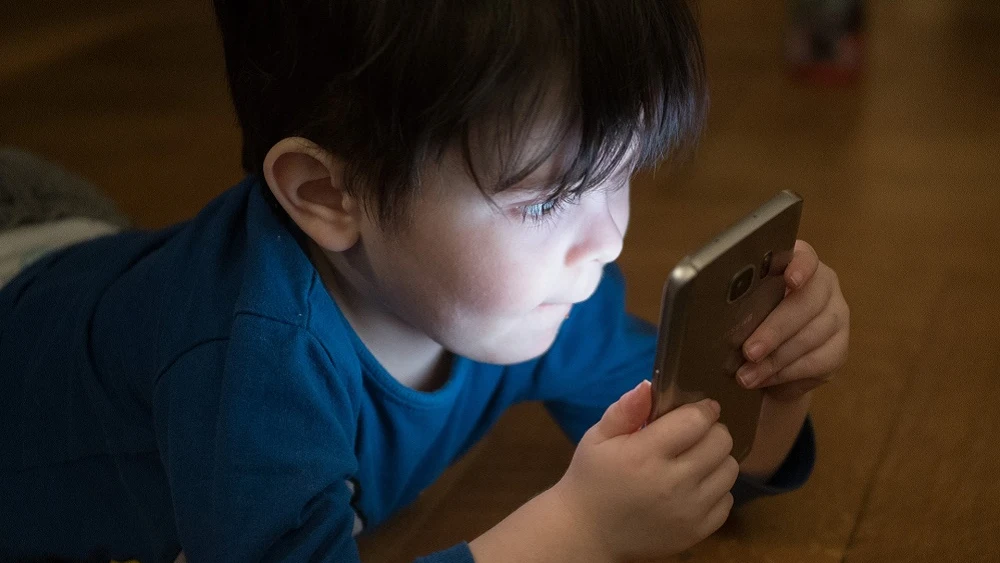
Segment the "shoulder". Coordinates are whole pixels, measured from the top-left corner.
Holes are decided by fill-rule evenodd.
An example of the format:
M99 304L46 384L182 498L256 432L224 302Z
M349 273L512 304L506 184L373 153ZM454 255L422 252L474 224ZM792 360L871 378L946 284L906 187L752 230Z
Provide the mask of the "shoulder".
M172 397L187 397L194 402L202 402L209 396L218 404L253 411L275 403L311 403L313 408L327 408L343 412L356 412L362 387L360 383L361 376L357 357L349 348L318 337L310 328L284 320L248 313L234 315L228 336L203 340L182 351L163 368L155 383L158 395L163 399L166 389Z

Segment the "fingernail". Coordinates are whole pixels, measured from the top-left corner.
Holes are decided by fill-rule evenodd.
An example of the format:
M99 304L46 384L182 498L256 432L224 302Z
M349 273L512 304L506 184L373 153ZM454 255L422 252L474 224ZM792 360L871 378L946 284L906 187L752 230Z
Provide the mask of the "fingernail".
M748 359L754 362L758 362L762 358L764 350L763 344L759 342L754 342L747 346L747 353Z
M789 280L793 288L797 288L801 286L802 276L800 272L794 272L789 275Z
M744 387L750 387L756 382L756 374L752 367L745 365L741 366L737 372L737 377Z

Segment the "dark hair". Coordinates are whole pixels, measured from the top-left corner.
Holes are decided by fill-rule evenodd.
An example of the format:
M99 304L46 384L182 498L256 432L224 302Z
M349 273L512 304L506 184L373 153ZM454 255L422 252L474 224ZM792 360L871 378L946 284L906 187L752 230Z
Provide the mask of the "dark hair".
M486 195L514 186L567 143L570 157L550 195L554 199L599 185L630 156L641 167L694 142L703 127L707 103L702 48L692 7L680 0L215 0L231 92L243 136L242 165L249 174L261 174L265 153L281 138L301 135L344 160L346 188L373 209L384 226L403 218L407 199L419 188L421 169L451 146L461 147L465 165ZM526 137L542 115L553 118L550 144L538 154L523 154ZM557 116L548 116L550 93L558 91ZM487 147L485 156L477 156L474 147ZM492 164L485 174L482 160Z

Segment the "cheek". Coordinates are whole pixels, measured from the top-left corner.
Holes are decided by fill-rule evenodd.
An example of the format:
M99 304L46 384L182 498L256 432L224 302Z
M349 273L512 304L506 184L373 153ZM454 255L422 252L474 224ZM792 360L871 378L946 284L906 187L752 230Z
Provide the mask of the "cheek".
M455 268L450 277L453 282L452 291L467 313L479 316L504 316L520 314L533 308L547 298L550 274L544 264L553 261L544 256L544 245L522 247L516 240L496 240L497 237L479 236L456 250Z
M416 325L430 324L438 327L478 325L522 315L547 298L547 275L544 269L536 264L546 259L538 254L543 245L526 245L497 229L451 228L414 232L408 237L383 245L373 266L376 278L380 280L382 299Z

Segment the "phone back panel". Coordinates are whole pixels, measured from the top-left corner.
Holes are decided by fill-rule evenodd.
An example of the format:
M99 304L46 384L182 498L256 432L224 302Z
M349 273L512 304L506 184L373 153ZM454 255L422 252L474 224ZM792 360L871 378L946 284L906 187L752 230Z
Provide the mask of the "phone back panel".
M722 407L720 421L728 427L734 442L732 455L740 461L748 454L753 443L761 409L762 391L744 389L736 380L735 373L744 362L742 347L744 342L785 296L784 270L791 258L801 213L802 199L792 192L783 191L676 266L665 285L659 330L660 334L654 373L654 403L651 421L678 406L708 397L717 400Z

